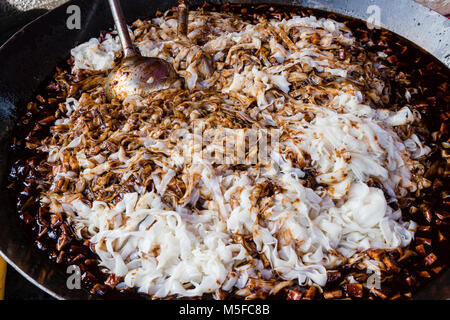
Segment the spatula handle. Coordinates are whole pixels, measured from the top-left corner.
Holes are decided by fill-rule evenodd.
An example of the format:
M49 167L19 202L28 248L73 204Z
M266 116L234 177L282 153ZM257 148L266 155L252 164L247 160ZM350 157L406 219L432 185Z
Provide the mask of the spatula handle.
M177 33L179 37L186 36L187 36L188 26L188 11L189 1L187 0L179 0L178 3L178 19Z
M136 51L134 47L128 31L127 25L125 19L119 0L108 0L110 5L111 11L121 42L123 50L124 57L131 57L136 55Z

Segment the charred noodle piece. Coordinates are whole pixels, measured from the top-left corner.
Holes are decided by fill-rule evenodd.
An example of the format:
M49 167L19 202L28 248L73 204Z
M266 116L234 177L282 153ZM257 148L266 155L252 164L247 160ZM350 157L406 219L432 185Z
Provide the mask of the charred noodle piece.
M416 72L402 62L423 59L382 31L369 32L349 21L345 27L331 21L303 20L266 6L247 8L230 6L221 10L238 10L239 14L198 11L190 13L188 41L180 41L174 29L175 15L171 12L152 20L134 22L133 27L141 53L170 60L184 77L190 91L172 89L154 93L147 99L128 99L122 103L106 101L100 82L105 71L112 67L119 43L112 35L104 34L100 40L73 49L72 72L58 70L54 81L29 107L23 122L26 137L18 133L14 143L18 161L11 171L11 187L18 191L21 216L37 239L37 245L59 263L77 263L82 269L84 283L95 293L108 296L117 290L129 294L133 286L156 297L197 296L224 298L243 297L247 299L274 297L293 299L387 299L410 298L417 287L442 271L448 262L448 120L447 74L436 65L428 62ZM413 233L405 223L411 219L419 225L414 238L392 246L380 245L380 234L369 239L383 248L353 251L350 242L321 252L308 249L308 240L318 246L323 244L305 231L298 233L289 226L304 227L297 219L303 208L282 207L282 212L295 212L279 221L277 207L302 203L307 206L308 218L316 232L324 232L319 226L334 223L326 219L331 213L323 209L319 199L326 198L334 219L342 219L339 211L359 202L352 194L366 193L368 199L397 198L385 212L393 217L387 220L407 236ZM181 161L181 150L191 147L187 141L180 143L177 129L192 135L191 126L200 122L207 129L222 129L221 134L209 137L206 152L221 151L224 132L232 134L240 130L282 128L280 141L284 164L295 177L278 172L277 177L261 176L261 165L232 158L232 164ZM380 165L389 160L390 175L401 174L400 182L380 176L368 176L349 194L345 183L353 184L354 171L345 172L346 164L354 166L365 145L359 145L358 153L347 146L341 150L327 149L335 159L342 159L342 171L327 171L334 166L313 152L321 147L306 144L325 127L336 130L332 136L338 139L341 128L381 130L370 147ZM401 159L388 160L379 138L387 135L396 146L404 145ZM157 284L145 279L145 272L154 274L156 267L139 268L139 263L150 265L156 262L172 266L170 274L160 265ZM166 246L179 240L172 225L195 250ZM205 52L214 59L212 76L200 66ZM379 276L381 289L367 285L375 271ZM204 257L214 264L207 269L226 271L207 274L203 269ZM315 263L316 254L328 260L327 271ZM181 285L171 292L164 284L168 278ZM189 268L188 279L175 272L180 266ZM275 238L279 248L293 248L279 254L271 245ZM148 235L163 230L158 238L173 237L159 242ZM285 265L288 257L298 258L296 267ZM166 253L178 251L178 264ZM85 55L88 48L96 52L94 60ZM113 235L117 231L127 235L127 241ZM430 201L432 195L441 194L441 201ZM244 158L250 160L252 151L246 148ZM367 217L358 222L359 228L371 219ZM439 85L429 86L434 76ZM319 141L326 142L330 135L324 135ZM295 200L303 192L310 196ZM296 11L307 18L311 13ZM303 234L308 236L304 239L292 238ZM362 140L371 138L366 131Z

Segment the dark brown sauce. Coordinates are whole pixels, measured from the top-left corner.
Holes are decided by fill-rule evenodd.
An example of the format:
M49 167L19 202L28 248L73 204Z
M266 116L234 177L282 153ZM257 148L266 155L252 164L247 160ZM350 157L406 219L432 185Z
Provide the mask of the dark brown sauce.
M68 265L77 264L82 270L82 281L84 287L106 298L123 299L148 299L148 296L137 294L135 290L112 290L105 283L108 277L97 267L96 256L87 243L76 239L71 233L70 228L64 221L52 225L47 211L40 207L37 187L37 182L45 172L37 172L35 169L39 163L44 163L46 154L32 152L24 146L48 135L59 103L65 101L68 93L77 99L81 93L75 84L81 80L67 74L58 80L50 79L38 91L43 99L38 97L22 117L14 132L11 147L9 187L17 201L18 214L30 239L63 273ZM290 14L306 16L311 15L330 18L343 22L350 28L365 50L370 53L385 52L392 66L396 68L399 79L407 75L411 82L409 86L419 88L420 94L414 95L409 103L405 102L405 88L394 79L389 85L397 95L391 95L390 108L400 108L407 103L421 113L425 126L423 137L428 137L426 144L437 150L424 162L425 170L429 170L436 161L445 161L441 155L439 143L448 139L449 91L446 85L450 74L447 68L427 53L404 39L385 30L379 29L368 30L364 22L333 13L299 7L258 5L245 6L241 5L228 5L220 7L205 5L205 10L239 13L244 20L252 21L256 15L264 15L276 19L290 18ZM422 195L400 204L405 219L412 219L425 228L418 232L410 248L415 248L423 243L424 239L431 239L432 246L425 245L426 253L434 252L439 258L439 266L446 268L450 261L450 248L448 240L441 241L443 237L450 238L450 225L448 219L436 219L436 213L448 214L450 198L443 196L444 191L448 193L449 179L437 176L443 185L427 188ZM430 273L430 279L436 276L424 263L423 257L419 254L405 260L401 267L400 275L389 280L383 293L389 296L399 293L412 292L430 280L422 276L418 273L425 271ZM356 274L361 271L344 267L329 273L329 280L325 290L341 289L351 297L353 293L347 288L343 289L340 283L348 273ZM307 287L291 286L289 290L268 298L280 299L295 298L297 293L304 296L309 294L311 290ZM429 207L431 214L410 213L410 208L425 205ZM60 236L67 232L68 241L61 250L56 250ZM431 141L431 133L442 129L444 125L443 135L437 142ZM386 253L393 260L397 260L399 254L396 250ZM414 276L415 286L409 286L406 279ZM69 69L69 65L65 62L58 67L63 70ZM373 294L365 292L364 297L378 298ZM206 295L202 298L210 299L212 295ZM430 174L430 178L435 178L436 174ZM106 35L102 30L100 37ZM323 297L313 294L317 299ZM402 294L402 298L410 296ZM234 296L226 298L240 298Z

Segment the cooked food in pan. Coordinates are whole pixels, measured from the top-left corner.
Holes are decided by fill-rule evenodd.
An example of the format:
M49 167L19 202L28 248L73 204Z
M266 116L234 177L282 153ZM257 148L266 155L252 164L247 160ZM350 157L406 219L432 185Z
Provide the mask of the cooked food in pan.
M146 96L129 95L122 101L107 98L103 82L123 55L117 33L108 31L72 49L68 64L58 68L53 79L29 105L14 141L15 159L10 176L11 188L17 191L21 215L39 247L59 264L80 266L84 284L98 294L138 292L156 298L288 298L410 298L417 285L443 270L448 231L448 102L447 71L434 62L423 63L419 55L412 66L414 50L384 31L366 29L357 23L337 17L319 17L301 10L241 7L218 11L209 7L190 12L187 37L178 37L176 13L173 9L144 21L134 21L130 30L135 45L143 56L158 57L170 62L180 78L174 85Z

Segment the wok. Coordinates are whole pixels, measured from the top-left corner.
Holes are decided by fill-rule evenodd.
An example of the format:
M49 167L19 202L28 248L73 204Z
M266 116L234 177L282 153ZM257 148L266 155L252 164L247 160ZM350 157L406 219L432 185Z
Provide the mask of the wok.
M36 250L24 230L18 217L13 198L8 196L5 190L7 171L7 160L12 128L26 105L41 83L52 74L56 65L68 57L70 49L78 44L98 35L100 30L105 30L113 27L113 20L107 6L107 0L74 0L47 13L24 27L0 48L0 183L1 188L0 203L0 253L9 263L31 282L54 297L60 299L95 299L85 290L68 290L66 284L68 275L56 269L46 256ZM370 15L367 10L370 5L378 5L381 9L381 26L411 41L432 55L450 68L450 20L410 0L272 0L265 3L312 7L360 19L367 20ZM175 0L129 0L121 2L128 22L151 16L158 10L164 11L175 5ZM415 299L450 299L450 270L416 294ZM67 9L72 5L77 5L81 10L81 29L69 30L66 26L66 21L69 16ZM254 3L259 1L244 0L217 1L210 2ZM190 1L194 6L204 1Z

